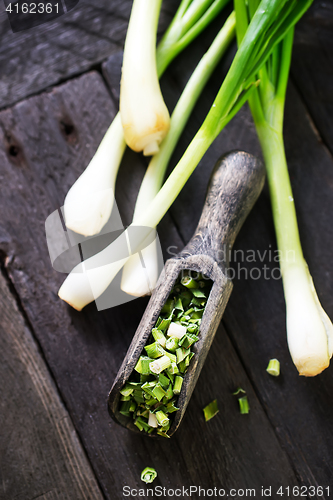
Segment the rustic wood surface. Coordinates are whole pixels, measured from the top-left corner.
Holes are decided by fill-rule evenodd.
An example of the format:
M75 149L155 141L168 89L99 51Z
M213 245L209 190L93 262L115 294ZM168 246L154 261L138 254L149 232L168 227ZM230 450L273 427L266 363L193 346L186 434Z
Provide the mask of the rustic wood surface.
M2 299L0 320L1 342L1 428L0 441L1 475L0 498L4 500L122 498L124 485L137 489L144 486L140 479L141 470L148 465L157 468L158 477L154 484L171 489L193 485L209 488L255 488L259 499L262 486L271 488L275 499L278 486L310 485L333 486L332 369L313 379L300 378L290 359L286 342L284 300L276 262L269 257L276 247L267 187L263 192L236 240L232 266L236 274L234 289L181 426L170 440L152 440L130 432L111 420L106 409L108 392L147 304L146 297L100 313L92 303L79 314L57 298L57 291L65 276L52 269L46 246L44 224L48 215L62 205L67 190L87 164L116 112L122 47L131 2L101 2L98 8L91 2L81 0L78 7L55 22L12 35L4 12L0 12L1 31L0 128L0 247L4 278L0 278ZM331 257L333 206L333 148L331 102L331 56L333 14L331 4L317 1L296 30L295 48L286 108L285 133L287 154L303 246L320 299L329 316L333 319L333 261ZM159 232L165 257L173 256L190 240L199 219L210 172L220 154L237 148L259 155L260 150L248 109L244 108L219 136L160 225ZM171 109L190 72L217 30L218 22L175 61L162 79L162 88ZM131 221L136 193L147 162L127 150L117 180L117 201L125 226ZM171 160L173 165L202 121L212 101L235 48L231 49L208 85ZM240 415L233 392L240 385L247 391L251 408L249 416ZM217 397L221 412L208 423L204 422L202 408ZM279 357L283 372L277 380L265 372L269 358ZM161 31L176 8L174 0L164 9ZM255 269L266 265L269 279L258 278ZM311 498L331 498L328 494Z

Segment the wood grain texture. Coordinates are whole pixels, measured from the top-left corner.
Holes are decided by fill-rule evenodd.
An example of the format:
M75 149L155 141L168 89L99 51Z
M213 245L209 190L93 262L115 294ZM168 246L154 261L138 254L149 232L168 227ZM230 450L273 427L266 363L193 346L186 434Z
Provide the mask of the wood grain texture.
M43 223L47 216L61 204L68 188L90 159L115 111L99 75L90 73L43 94L29 99L0 114L1 132L1 197L0 248L8 254L7 271L22 301L23 306L37 336L60 391L81 438L106 498L120 497L124 485L139 488L141 469L152 464L159 472L158 484L171 487L188 487L192 484L222 487L255 487L259 485L298 484L294 473L257 399L232 347L220 329L220 343L214 344L210 356L200 378L181 427L172 439L148 444L144 436L135 436L110 421L106 404L107 394L147 303L145 298L99 313L93 304L78 313L58 299L56 292L64 276L52 270L47 253ZM117 185L119 207L126 225L132 215L134 195L144 168L139 157L129 152L124 159ZM248 388L253 411L242 427L235 400L229 393L241 383ZM202 421L202 406L211 395L220 396L222 404L221 416L211 426ZM183 243L169 217L165 217L160 226L164 247L181 247ZM17 148L13 157L9 142ZM222 376L218 366L225 366ZM217 459L212 467L212 456ZM211 363L215 369L208 370Z
M0 425L1 429L0 440L0 498L4 500L30 500L34 498L49 500L67 500L70 494L73 499L99 500L103 498L79 440L70 417L59 397L57 390L28 327L25 323L10 292L4 277L0 273L0 378L1 382Z
M80 0L79 4L74 9L55 20L25 31L12 33L3 2L0 3L0 61L1 73L0 96L0 108L7 106L32 94L36 94L47 87L86 71L95 66L123 47L132 1L128 0L101 0L97 2L93 0ZM159 30L163 33L177 6L177 0L168 0L167 4L163 6Z
M20 298L103 489L106 498L120 497L123 485L140 488L140 472L147 464L156 467L159 473L157 484L173 488L191 485L232 487L291 486L295 484L332 485L332 410L330 403L332 388L332 368L312 380L299 378L290 360L285 338L284 303L281 282L270 275L278 265L269 258L269 251L276 248L267 188L246 222L236 243L241 270L228 307L209 354L180 429L171 440L157 443L132 434L109 421L106 406L107 394L148 301L144 298L98 314L93 304L79 314L59 301L55 293L64 277L51 269L45 242L44 221L49 214L63 203L64 195L91 157L116 110L99 74L90 73L46 93L23 102L0 114L0 249L7 254L7 270ZM323 99L319 117L312 116L318 129L321 118L328 132L331 126L330 99L328 78L324 70L313 76L310 63L322 51L327 62L331 55L316 44L316 26L331 26L330 4L316 1L313 8L327 9L317 25L317 17L302 21L297 29L292 72L307 109L302 103L294 87L290 86L287 103L286 132L287 152L304 250L322 303L332 319L332 162L313 129L307 113L310 109L307 88L309 83L314 100ZM82 71L114 52L112 61L104 67L116 103L121 45L129 2L103 2L98 15L88 2L83 2L77 22L61 28L58 21L13 37L4 29L2 50L4 105ZM249 112L245 107L220 135L203 159L158 230L166 258L175 255L191 237L199 218L211 169L221 153L237 148L259 155L260 150ZM162 78L162 89L171 110L192 69L214 35L217 23L180 56ZM127 150L117 181L117 200L125 226L131 221L135 196L144 172L145 160ZM215 95L233 53L231 48L200 99L171 161L172 167L200 125ZM249 416L238 415L237 401L230 393L238 386L244 387L249 395L251 411ZM108 9L126 9L118 17L114 47L105 34L103 26L113 23ZM207 424L203 421L202 408L217 396L220 408L220 414ZM282 362L282 376L274 380L265 371L268 359L275 356ZM270 279L245 279L245 272L258 267L261 272L266 263ZM52 43L66 37L68 32L76 44L76 51L70 54L69 43ZM246 261L246 251L255 252L255 262ZM234 257L233 269L238 270L238 260ZM330 70L326 62L320 69ZM297 32L301 34L301 51ZM331 140L326 133L325 144Z

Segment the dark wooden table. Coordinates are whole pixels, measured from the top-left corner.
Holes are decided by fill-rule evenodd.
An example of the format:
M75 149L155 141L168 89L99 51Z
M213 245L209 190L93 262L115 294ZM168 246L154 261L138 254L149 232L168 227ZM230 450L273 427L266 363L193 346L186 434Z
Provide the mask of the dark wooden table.
M0 499L7 500L123 499L124 486L139 490L145 486L139 479L143 467L154 466L159 474L153 486L174 490L193 487L224 489L236 498L249 497L263 498L262 489L271 488L271 498L298 498L296 487L316 487L298 491L306 498L333 498L333 374L332 367L313 379L300 378L289 356L286 339L284 298L276 262L269 256L276 246L267 186L244 226L236 243L234 290L181 427L171 440L154 440L130 433L110 420L106 405L107 394L147 303L146 297L99 313L93 303L78 313L58 299L57 291L65 276L51 268L43 226L48 215L62 205L66 192L86 166L116 112L122 50L131 4L130 0L82 0L74 10L55 21L18 33L12 33L1 1L0 12L0 247L1 262L0 285L0 409ZM333 319L333 119L333 2L316 1L297 28L285 116L285 142L304 252L320 299L329 316ZM193 233L200 214L211 169L221 153L237 148L261 155L249 112L246 106L217 139L158 228L166 258L182 248ZM172 108L193 67L215 34L220 20L174 62L161 81L167 104ZM117 201L125 226L130 222L136 195L146 164L139 156L127 150L117 182ZM170 164L174 165L203 119L210 106L234 52L232 47L212 78L196 108ZM240 415L233 392L239 385L247 391L251 409L249 415ZM220 413L206 424L201 408L217 397ZM271 378L265 371L269 359L276 356L281 362L281 377ZM160 31L165 29L178 1L165 0ZM264 280L263 265L268 269Z

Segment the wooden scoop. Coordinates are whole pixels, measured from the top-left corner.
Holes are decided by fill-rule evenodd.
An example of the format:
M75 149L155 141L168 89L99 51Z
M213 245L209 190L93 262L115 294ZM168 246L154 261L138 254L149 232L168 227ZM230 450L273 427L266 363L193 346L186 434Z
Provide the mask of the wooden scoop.
M239 151L234 151L219 159L212 173L202 214L197 228L192 238L185 248L176 256L167 261L130 346L109 394L108 405L112 418L122 425L136 432L140 432L133 420L119 413L120 390L131 374L145 346L162 308L182 270L189 270L204 274L212 280L213 284L201 322L199 339L193 346L194 356L184 377L181 391L176 404L179 410L171 414L172 423L167 435L171 436L177 429L182 419L226 306L233 286L227 274L229 263L228 257L236 237L243 223L261 192L265 177L263 164L252 155Z

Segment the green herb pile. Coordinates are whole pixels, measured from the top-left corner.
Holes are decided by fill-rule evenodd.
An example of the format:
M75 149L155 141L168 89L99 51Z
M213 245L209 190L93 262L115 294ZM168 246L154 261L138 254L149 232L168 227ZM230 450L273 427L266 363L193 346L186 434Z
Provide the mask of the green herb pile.
M142 431L149 433L157 432L160 436L169 437L167 433L171 425L170 414L177 411L177 399L182 387L184 376L194 355L192 347L199 339L201 321L212 284L211 280L200 274L194 278L187 274L181 278L179 277L164 306L131 376L120 391L120 413L134 420L134 424Z

